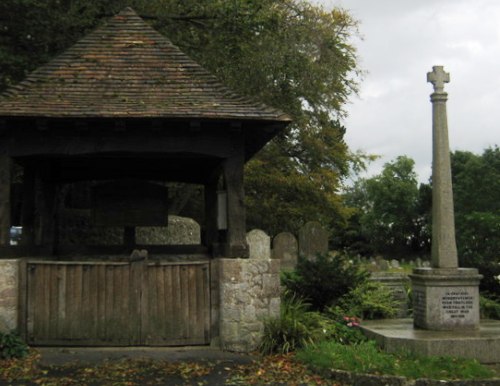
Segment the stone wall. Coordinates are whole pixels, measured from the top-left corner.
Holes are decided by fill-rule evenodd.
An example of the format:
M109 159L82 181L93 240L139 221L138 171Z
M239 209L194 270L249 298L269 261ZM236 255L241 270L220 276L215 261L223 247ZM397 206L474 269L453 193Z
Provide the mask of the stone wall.
M257 348L262 336L264 328L264 321L268 318L279 317L280 309L280 261L276 259L232 259L222 258L213 260L213 269L218 281L218 313L219 324L218 329L220 347L225 350L237 352L250 352Z
M60 220L59 235L61 244L66 245L121 245L123 242L123 227L101 227L93 225L91 215L91 211L87 209L65 209L60 216ZM192 219L172 215L168 217L168 227L136 227L136 240L137 244L150 245L183 245L187 244L192 245L198 245L201 241L200 225Z
M19 290L19 268L20 262L16 259L10 259L8 260L0 260L0 332L6 332L17 329L18 325L18 312L19 300L18 296Z

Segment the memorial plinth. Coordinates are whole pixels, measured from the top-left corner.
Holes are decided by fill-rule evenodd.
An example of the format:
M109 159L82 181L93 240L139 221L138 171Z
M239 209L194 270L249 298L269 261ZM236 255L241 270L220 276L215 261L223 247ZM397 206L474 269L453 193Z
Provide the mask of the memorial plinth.
M415 327L431 330L440 331L463 329L479 329L479 284L481 277L476 269L470 268L416 268L410 276L412 281L413 297L413 314Z

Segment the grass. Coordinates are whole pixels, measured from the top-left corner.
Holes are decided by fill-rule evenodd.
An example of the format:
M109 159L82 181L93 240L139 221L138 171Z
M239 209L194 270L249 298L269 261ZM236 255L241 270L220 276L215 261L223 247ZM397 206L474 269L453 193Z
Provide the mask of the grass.
M308 347L297 353L297 358L311 367L321 369L338 369L356 373L393 375L402 376L412 379L424 378L449 380L456 379L480 379L491 378L496 375L494 371L480 364L475 360L447 357L422 357L404 353L396 355L381 352L372 341L365 342L355 345L344 345L331 341L324 341L313 347Z

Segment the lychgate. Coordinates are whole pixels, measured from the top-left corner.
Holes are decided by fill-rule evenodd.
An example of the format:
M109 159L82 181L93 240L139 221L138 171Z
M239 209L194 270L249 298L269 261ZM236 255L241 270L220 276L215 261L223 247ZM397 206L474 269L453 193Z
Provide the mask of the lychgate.
M278 276L280 265L270 259L250 262L246 241L243 174L244 163L290 122L290 118L282 112L236 95L151 27L128 7L55 59L34 72L0 97L0 236L1 272L15 272L16 314L5 323L9 328L18 327L31 343L71 345L170 345L219 343L222 347L234 350L252 349L257 340L263 318L279 312ZM137 236L138 226L167 226L169 208L167 182L194 184L202 187L204 208L200 216L202 240L196 245L140 245ZM259 306L249 318L246 311L233 309L240 300L225 296L229 293L259 298ZM72 202L88 202L73 211L88 216L75 225L65 225L64 218ZM244 290L247 271L261 274L263 284L255 294ZM77 235L92 226L113 241L108 243L93 242ZM12 225L22 225L22 237L17 246L9 245L9 231ZM13 170L22 172L22 188L13 188ZM256 264L259 269L247 269Z

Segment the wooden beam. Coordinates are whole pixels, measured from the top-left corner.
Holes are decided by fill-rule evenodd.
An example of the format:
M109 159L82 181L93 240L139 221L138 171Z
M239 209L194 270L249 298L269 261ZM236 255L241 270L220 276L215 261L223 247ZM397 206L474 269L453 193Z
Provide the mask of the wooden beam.
M10 157L5 155L0 155L0 246L8 246L10 243L11 210L10 196L11 184L11 177L12 161Z
M27 246L35 244L35 199L36 195L35 172L32 167L24 167L23 184L23 195L21 219L22 231L21 244Z
M214 179L209 183L204 185L205 212L204 237L204 243L213 253L214 249L214 244L218 243L217 218L217 185L218 179Z
M225 185L227 193L227 237L225 251L226 257L248 257L248 246L246 242L246 218L244 202L243 172L244 162L244 155L242 150L228 159L224 162L223 171Z

